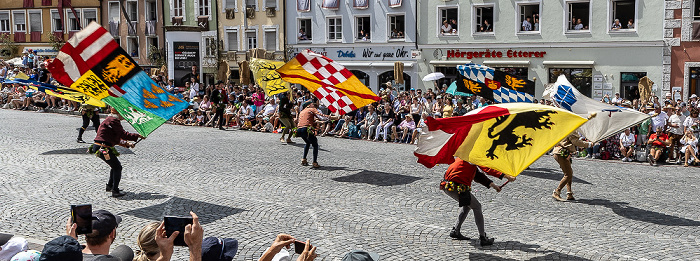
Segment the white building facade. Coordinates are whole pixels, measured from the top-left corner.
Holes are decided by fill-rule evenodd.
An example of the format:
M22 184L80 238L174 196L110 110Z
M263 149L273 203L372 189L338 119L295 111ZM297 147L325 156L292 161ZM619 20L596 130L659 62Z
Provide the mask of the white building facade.
M663 54L665 45L663 34L664 1L650 0L575 0L546 1L542 0L452 0L448 1L420 1L418 8L418 43L419 53L415 70L421 77L432 72L443 72L447 77L439 82L439 86L448 85L458 77L455 66L471 62L488 65L536 81L536 98L541 97L545 84L555 82L559 75L564 74L584 94L594 99L620 92L622 96L631 99L639 95L636 88L639 78L647 76L659 85L653 90L661 95L663 82L668 80ZM422 83L422 88L434 88L433 82Z
M412 55L416 51L417 3L413 1L399 0L323 0L319 1L303 0L288 0L285 7L286 19L287 54L294 55L305 49L320 53L347 67L366 85L376 93L384 83L391 82L400 89L409 89L421 83L416 71L417 65ZM404 85L394 84L394 62L402 62L404 66Z

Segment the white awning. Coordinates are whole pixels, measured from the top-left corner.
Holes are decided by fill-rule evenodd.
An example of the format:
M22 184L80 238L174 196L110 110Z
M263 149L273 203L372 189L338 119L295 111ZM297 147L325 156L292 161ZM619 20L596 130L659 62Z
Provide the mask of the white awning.
M464 65L472 62L471 61L471 60L453 61L448 61L436 60L432 60L434 61L430 61L429 64L434 65L444 65L448 66L450 65L454 66L459 65Z
M595 61L543 61L543 65L552 65L571 66L593 66L595 63Z
M530 61L484 61L483 63L488 66L495 67L529 67L530 63Z
M394 66L394 62L389 62L385 61L379 62L356 62L338 61L338 63L344 66L349 67L392 67ZM413 67L415 63L416 62L403 62L405 68L406 67Z

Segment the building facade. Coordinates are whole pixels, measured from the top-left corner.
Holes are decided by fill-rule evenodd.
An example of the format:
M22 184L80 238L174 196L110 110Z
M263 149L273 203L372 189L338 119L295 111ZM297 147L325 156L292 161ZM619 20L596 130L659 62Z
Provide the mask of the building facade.
M238 62L249 60L252 56L251 50L256 49L265 49L264 55L258 55L258 57L280 61L285 61L285 44L284 11L283 0L220 0L219 33L223 47L223 51L228 62L231 73L230 77L232 81L237 82L240 76Z
M216 0L163 0L164 6L163 10L165 27L165 43L168 73L169 78L175 80L175 86L184 87L184 82L195 76L201 83L214 84L217 72L218 54L217 18L218 6Z
M37 54L41 56L54 56L58 53L53 49L52 41L64 41L92 21L98 21L101 14L101 2L97 0L73 0L71 4L75 12L65 6L62 11L64 16L62 21L57 6L57 0L30 0L16 1L2 0L0 4L0 34L7 35L20 47L17 53L4 53L5 57L13 57L28 49L37 50Z
M668 77L666 82L664 82L664 91L673 93L674 99L682 98L686 100L693 94L700 96L700 0L665 0L666 7L664 29L664 36L668 46L664 51L664 72Z
M443 72L447 77L438 82L439 86L448 85L457 78L456 65L472 62L487 65L536 81L536 98L542 97L545 84L555 82L560 74L564 74L583 94L596 99L619 92L624 98L632 99L638 96L637 85L639 77L647 76L659 85L653 88L660 95L664 78L664 66L663 51L665 47L663 32L664 1L652 0L563 0L559 1L525 0L450 0L446 1L420 1L418 9L418 45L420 52L416 71L422 76L432 72ZM422 88L432 88L434 83L425 82Z
M286 34L288 46L287 51L290 56L294 55L305 49L309 49L333 59L346 67L357 76L359 80L376 93L384 83L391 82L400 89L412 88L420 83L416 62L412 55L416 49L417 38L416 29L417 1L387 0L372 1L366 0L350 0L346 1L330 0L315 1L307 0L288 0L286 4ZM397 85L394 80L394 62L402 62L404 66L404 84Z
M155 59L166 53L158 51L163 49L165 41L163 27L163 1L155 0L132 0L120 1L126 6L122 7L119 0L110 0L106 1L102 1L102 8L101 17L102 25L108 30L123 49L127 51L138 64L143 67L154 67L159 66L158 62L165 60L163 59ZM154 57L153 53L158 53ZM126 13L122 12L124 9Z

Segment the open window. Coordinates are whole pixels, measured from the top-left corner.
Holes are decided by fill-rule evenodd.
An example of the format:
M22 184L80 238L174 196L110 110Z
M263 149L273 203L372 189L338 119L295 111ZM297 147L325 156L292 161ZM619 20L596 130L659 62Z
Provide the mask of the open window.
M567 19L566 24L566 32L586 32L590 31L590 18L591 14L590 9L590 1L568 1L567 4L567 11L566 15Z
M80 23L81 17L81 15L80 10L75 10L75 14L70 10L66 10L68 21L68 30L71 31L80 31L81 29Z
M405 38L405 17L404 13L399 15L390 15L388 16L389 20L390 39L393 40L404 40Z
M459 12L457 7L442 7L438 9L439 13L438 28L439 35L444 36L457 36L459 31L458 30L458 24L457 26L458 16Z
M635 31L636 25L636 0L610 0L611 8L610 21L611 19L610 32L624 32Z
M298 41L308 41L312 40L312 26L311 19L309 18L302 18L304 19L299 19L299 30L297 36Z
M51 10L52 30L54 32L63 32L64 28L63 24L61 21L60 16L57 10Z
M356 29L357 35L356 40L361 41L370 41L370 33L371 29L370 18L369 16L363 16L361 17L356 17Z
M518 21L517 21L519 29L518 32L521 33L539 33L540 31L539 15L540 11L540 3L533 3L525 2L525 3L518 4L517 12L518 10Z
M83 9L83 26L87 26L88 25L92 22L97 22L97 9Z
M139 56L139 41L138 37L127 37L127 50L131 57L136 58L140 57Z
M693 0L694 7L692 12L693 18L695 21L700 21L700 0Z
M473 23L475 27L474 33L487 34L492 34L493 32L494 10L494 5L489 5L487 6L475 6L474 10Z

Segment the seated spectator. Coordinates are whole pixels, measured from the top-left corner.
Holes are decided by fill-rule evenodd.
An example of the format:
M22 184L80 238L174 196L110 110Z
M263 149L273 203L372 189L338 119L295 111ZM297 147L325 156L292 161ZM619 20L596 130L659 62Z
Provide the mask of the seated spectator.
M26 250L16 254L16 255L12 257L9 261L39 261L41 256L41 252L34 250Z
M50 241L45 244L41 254L40 261L83 261L83 255L81 252L82 247L77 240L75 234L74 235L75 229L74 227L72 231L73 232L72 236L67 235L56 238Z
M657 162L663 153L667 146L671 145L670 144L669 138L667 134L663 132L663 126L658 126L656 129L656 133L651 134L647 143L647 144L651 145L651 149L649 150L648 159L650 165L655 166L657 165Z
M620 139L620 150L623 163L624 162L632 162L635 154L634 147L635 142L635 138L634 134L632 134L629 128L624 130L624 133L620 134L619 141Z
M693 133L690 129L686 129L683 138L679 141L682 145L681 149L681 153L685 155L685 159L684 166L687 167L691 159L696 163L700 163L697 157L698 149L697 145L698 143L698 139Z
M627 25L627 29L633 30L635 28L634 21L633 19L629 19Z
M377 141L380 136L380 129L383 129L383 141L388 142L387 137L388 139L388 133L391 129L395 117L395 113L389 103L385 103L383 112L379 115L380 121L376 128L376 135L373 141Z
M446 20L444 20L440 29L441 34L443 35L447 34L451 34L452 32L452 28L448 21Z
M305 29L300 29L298 35L298 40L308 40L308 38L304 30Z
M412 139L410 144L417 144L418 140L423 128L427 128L427 124L425 122L426 118L430 115L427 114L427 112L423 112L422 116L416 125L416 127L414 130L412 135Z
M368 111L365 115L364 121L363 119L361 123L362 124L361 129L360 127L362 133L361 135L361 139L367 138L365 139L370 140L371 140L372 135L376 128L379 122L377 112L375 111L375 107L374 105L370 105L366 107Z
M15 237L10 234L0 234L0 261L8 261L14 256L19 253L28 249L28 243L25 238L19 237Z
M282 251L284 247L290 248L288 247L297 240L290 235L284 234L278 234L271 246L265 251L258 261L271 261L275 260L276 255ZM314 260L317 256L316 251L316 246L311 247L310 240L307 239L304 249L297 259L297 261L310 261Z
M110 247L117 237L116 229L121 221L121 217L113 214L105 210L98 210L92 212L92 233L85 235L86 247L82 250L83 254L83 260L87 261L96 260L133 260L133 251L128 246L122 245L118 246L112 253L109 252ZM70 219L67 225L67 231L70 236L75 236L76 224L72 223L71 224ZM119 258L117 259L109 259L111 258Z
M239 112L239 119L242 121L240 129L245 130L249 130L252 126L252 122L255 118L254 109L251 107L254 103L250 100L246 99L241 105Z
M235 256L238 250L239 242L235 239L230 238L226 238L206 237L202 242L202 261L231 261Z
M337 132L336 137L345 138L347 138L350 127L350 125L353 125L352 118L352 116L348 115L346 115L345 114L343 123L339 131Z
M412 135L413 131L415 130L416 126L415 122L410 114L406 114L408 115L405 115L405 119L397 126L393 127L393 132L395 137L394 142L398 143L399 142L407 142L407 137L411 137L408 135ZM397 134L397 129L401 130L402 134L402 138L398 139Z
M574 30L583 30L584 28L584 24L583 26L582 21L579 17L579 19L576 19L575 22Z
M133 261L156 261L160 256L159 247L156 241L156 232L160 225L160 222L152 222L147 225L142 229L137 238L137 244L139 249L135 251L136 255Z
M235 108L234 102L233 100L229 100L224 112L224 117L226 126L230 126L231 122L232 124L231 120L235 114L236 106Z
M622 29L622 25L620 23L619 19L615 19L614 22L611 27L611 30L618 30Z

